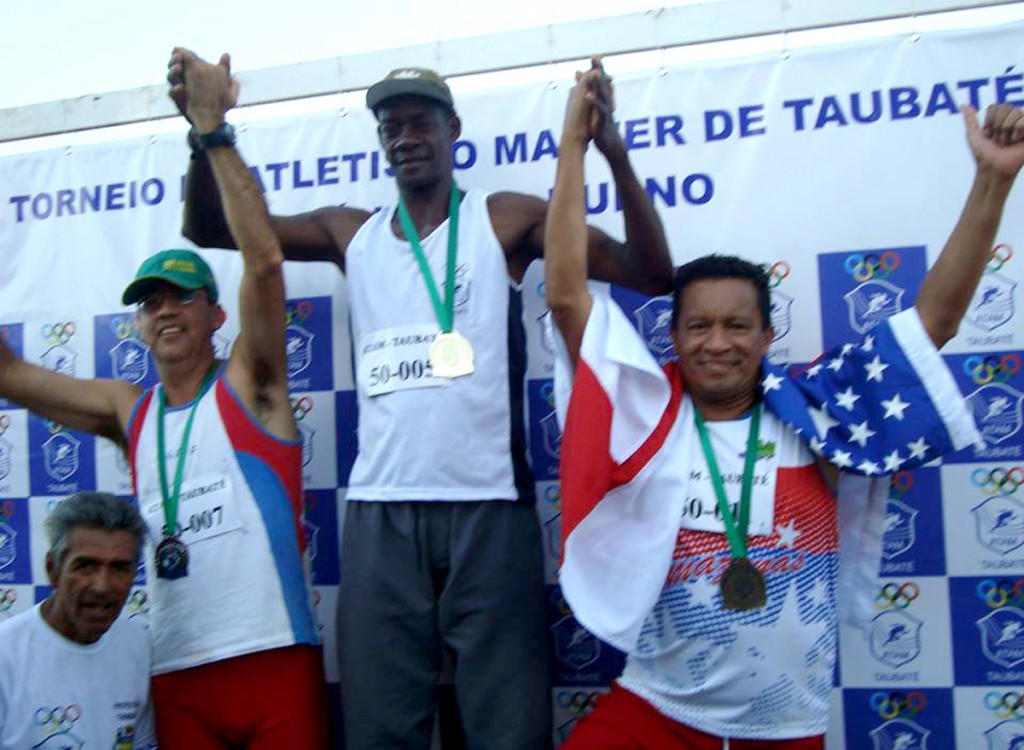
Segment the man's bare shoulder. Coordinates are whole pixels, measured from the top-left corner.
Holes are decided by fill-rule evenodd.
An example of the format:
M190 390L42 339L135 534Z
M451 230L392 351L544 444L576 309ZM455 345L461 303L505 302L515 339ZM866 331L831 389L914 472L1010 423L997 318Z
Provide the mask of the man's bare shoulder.
M492 225L499 240L506 250L517 248L534 233L543 227L546 216L547 202L536 196L512 191L494 192L488 196L488 209Z

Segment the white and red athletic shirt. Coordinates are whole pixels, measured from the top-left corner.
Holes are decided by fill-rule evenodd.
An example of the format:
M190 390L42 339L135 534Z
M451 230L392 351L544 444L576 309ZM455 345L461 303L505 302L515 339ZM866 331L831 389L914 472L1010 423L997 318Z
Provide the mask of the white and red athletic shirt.
M152 547L145 552L146 578L152 596L151 621L154 675L184 669L240 655L292 645L319 643L313 613L306 539L302 525L301 440L282 440L268 433L247 410L228 383L222 366L212 385L199 396L186 457L178 511L181 539L188 545L188 575L175 581L156 577ZM164 520L157 460L157 407L154 394L159 385L140 396L129 422L129 455L140 510L149 525L153 544L160 542ZM165 411L166 476L170 484L174 479L179 448L192 402Z

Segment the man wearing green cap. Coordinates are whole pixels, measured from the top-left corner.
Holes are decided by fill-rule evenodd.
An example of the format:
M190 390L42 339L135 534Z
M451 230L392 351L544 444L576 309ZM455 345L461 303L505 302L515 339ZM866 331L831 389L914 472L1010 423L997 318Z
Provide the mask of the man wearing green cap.
M123 303L136 305L136 326L155 363L160 383L150 390L119 380L71 378L25 362L0 343L0 394L52 420L111 439L127 451L141 513L148 524L155 549L145 551L146 577L152 599L153 693L159 743L162 748L320 748L326 745L326 695L321 654L312 607L301 518L301 447L287 391L285 348L285 297L281 247L269 223L260 191L234 151L208 142L208 161L224 190L222 198L228 228L240 248L244 268L239 293L239 332L227 362L217 361L211 338L227 319L210 267L192 250L165 250L145 260L123 294ZM220 122L232 94L230 77L222 67L206 66L193 76L189 115L200 125Z
M462 191L454 182L452 149L462 130L449 87L438 73L420 68L397 68L368 90L366 100L377 120L381 147L397 181L398 203L374 214L350 207L331 207L292 217L270 217L288 259L331 261L345 273L349 295L359 407L359 452L348 483L337 632L347 750L428 747L436 705L436 686L444 651L453 656L455 691L468 746L493 750L536 750L551 744L548 648L539 525L533 508L534 486L526 456L523 400L525 360L520 283L529 264L542 256L546 202L529 194ZM592 275L652 294L670 291L671 263L660 221L631 167L621 138L611 123L594 142L609 162L623 208L628 244L619 243L595 228L587 230ZM203 139L232 140L231 126L221 122L210 132L193 120L191 161L185 211L185 234L202 246L231 248L202 144ZM198 62L191 52L176 50L169 63L170 94L184 114L193 92L188 70ZM411 372L404 380L380 373Z

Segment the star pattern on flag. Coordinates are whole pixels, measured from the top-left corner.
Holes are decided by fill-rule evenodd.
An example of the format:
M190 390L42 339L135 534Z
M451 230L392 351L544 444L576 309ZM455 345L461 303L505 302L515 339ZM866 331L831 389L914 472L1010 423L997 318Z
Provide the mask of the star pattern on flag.
M873 381L881 382L883 373L890 366L882 362L880 356L876 355L874 359L865 365L865 370L869 381L875 380Z
M903 420L904 416L904 411L910 406L909 402L904 402L901 398L899 393L896 393L892 399L884 400L880 402L885 411L884 418L889 418L893 417L899 420Z
M823 403L820 408L809 408L808 411L818 436L824 439L830 429L837 427L840 423L829 415L826 407Z
M913 386L931 374L917 371L925 358L910 360L888 321L884 321L858 344L845 344L824 355L802 371L789 371L764 362L761 382L766 408L792 428L815 455L820 455L842 470L870 476L911 469L953 449L953 439L949 427L924 388Z
M916 441L906 444L913 458L924 459L927 455L931 447L925 440L923 436L921 436Z
M898 450L894 449L891 453L885 456L884 461L884 471L887 473L893 473L898 471L904 460L900 455Z
M878 433L871 429L866 420L862 422L851 426L849 440L857 443L863 448L871 438Z
M784 381L784 379L775 373L769 373L762 382L762 390L766 393L778 390Z
M850 386L844 391L836 395L835 398L837 405L843 407L849 411L853 410L857 401L862 397L854 392L852 386Z

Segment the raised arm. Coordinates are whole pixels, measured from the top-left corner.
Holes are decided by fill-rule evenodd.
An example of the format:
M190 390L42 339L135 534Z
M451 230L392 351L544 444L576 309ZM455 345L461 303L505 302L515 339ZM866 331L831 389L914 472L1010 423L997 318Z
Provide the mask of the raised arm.
M583 333L592 304L587 285L588 243L585 220L584 175L584 159L597 100L599 71L593 69L577 76L577 82L569 96L560 144L554 187L548 208L544 238L545 254L545 292L547 304L566 344L573 366L577 362Z
M1024 160L1024 111L1010 105L991 105L986 112L984 127L979 127L976 110L968 106L962 107L968 142L976 162L975 177L960 217L940 255L924 279L915 304L924 326L935 345L940 348L955 335L982 275L995 239L1007 197Z
M333 262L344 269L344 252L351 238L369 215L366 211L340 206L332 206L288 217L268 216L269 221L282 246L285 257L289 260ZM182 234L200 247L238 248L229 229L211 161L207 151L194 147L186 178ZM176 48L172 53L168 66L169 95L184 116L195 125L188 111L190 88L185 80L184 67L187 50ZM227 106L231 109L237 102L237 83Z
M124 432L130 412L141 391L138 387L123 381L102 379L89 380L73 378L24 361L13 354L0 334L0 395L45 418L54 420L68 427L110 439L119 445L125 446Z
M207 156L223 207L226 224L241 253L244 267L239 292L240 332L234 344L227 368L228 379L243 401L269 431L281 437L294 438L297 434L288 397L285 349L285 292L282 266L284 258L280 243L270 223L265 202L258 184L234 148L223 146L207 150ZM225 54L216 65L209 64L188 51L175 50L182 60L183 74L191 89L186 112L200 134L211 132L219 127L237 92L237 84L230 74L230 60Z
M586 226L580 231L586 238L588 275L592 278L618 284L646 294L668 294L671 290L673 266L660 218L629 162L627 151L613 121L610 79L605 75L599 59L595 58L586 76L587 86L600 106L594 109L588 132L608 162L622 206L626 238L624 243L614 239L598 228ZM541 199L514 193L499 193L491 197L492 219L508 255L510 270L519 279L532 261L544 255L546 205Z

